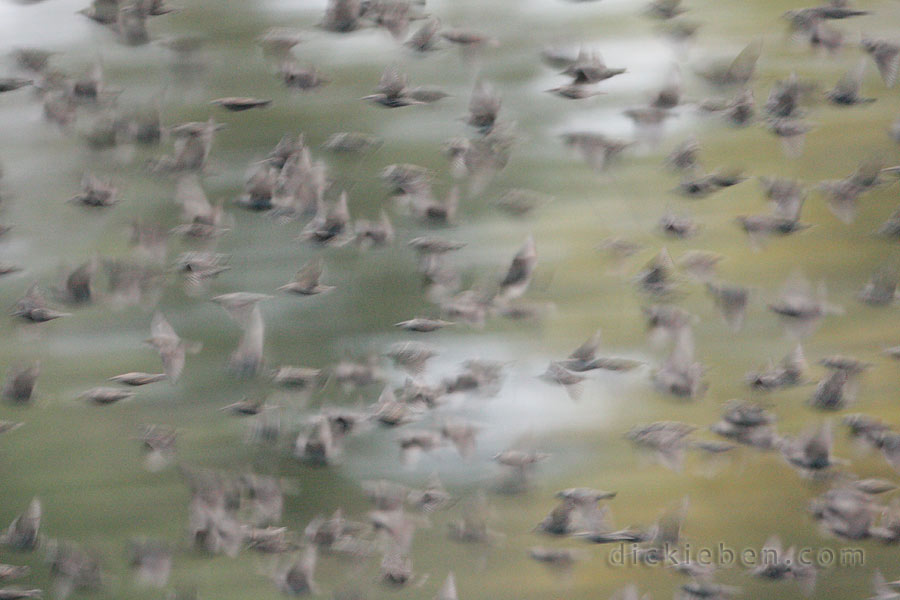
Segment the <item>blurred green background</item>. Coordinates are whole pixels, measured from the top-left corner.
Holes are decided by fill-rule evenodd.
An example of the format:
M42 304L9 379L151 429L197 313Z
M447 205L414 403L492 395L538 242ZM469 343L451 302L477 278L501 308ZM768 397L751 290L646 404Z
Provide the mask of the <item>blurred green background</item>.
M716 420L725 401L754 395L741 382L744 374L795 346L765 305L797 267L814 282L827 281L830 301L844 306L846 315L828 318L804 346L811 361L839 351L872 362L853 410L899 423L898 368L880 349L900 343L897 307L871 308L853 298L875 269L898 262L897 243L872 234L897 205L895 183L863 196L857 221L847 226L832 216L820 194L812 192L802 215L813 228L753 250L733 218L767 210L761 188L753 179L698 201L672 193L679 177L663 168L664 156L692 131L699 139L706 168L742 167L748 175L788 176L808 183L841 178L873 154L894 165L900 157L886 129L900 114L897 91L886 89L871 64L862 90L879 101L860 107L812 106L814 128L799 159L786 159L776 139L759 124L736 130L685 105L667 125L660 147L638 147L606 173L594 172L562 144L559 133L580 128L628 138L632 127L620 111L646 102L677 62L690 100L715 95L692 71L759 38L764 46L753 88L758 102L791 71L829 87L860 59L859 35L890 37L899 30L900 4L889 0L858 3L874 14L840 24L849 47L829 57L790 39L780 15L793 5L780 1L688 0L689 18L703 24L694 45L680 54L659 36L640 3L623 0L577 3L554 0L446 0L427 4L445 25L480 29L500 41L472 63L450 48L422 57L412 56L382 29L337 36L314 28L325 8L322 2L179 0L177 13L150 20L153 37L197 33L207 38L199 70L178 78L165 47L120 47L111 33L77 14L83 0L50 0L34 4L0 3L0 55L27 45L59 51L53 64L77 74L101 60L110 86L121 89L120 105L159 101L165 125L214 117L228 126L216 137L204 186L211 200L237 198L251 162L262 159L285 133L304 133L316 157L327 159L336 189L349 188L352 216L374 218L387 207L399 232L395 247L366 253L352 246L322 251L295 240L302 224L284 224L231 207L236 226L218 242L231 265L200 299L187 296L178 277L170 273L158 306L112 309L102 303L75 310L71 317L36 326L0 318L0 367L37 358L43 363L33 407L0 406L0 418L25 421L25 427L0 437L0 523L10 522L36 494L45 503L44 534L81 543L101 554L108 579L95 598L159 598L163 592L136 587L127 568L126 541L137 534L167 539L178 546L171 587L196 587L202 599L278 598L266 557L245 552L238 559L205 557L186 545L188 491L175 470L145 472L136 436L143 422L177 427L179 461L198 466L279 475L292 483L283 523L295 531L338 506L360 518L369 507L358 486L363 478L388 477L419 486L436 470L463 503L433 516L414 541L414 570L431 578L420 587L392 590L377 584L378 562L322 556L317 577L326 596L351 582L369 589L370 597L432 598L449 569L455 571L461 599L603 598L630 581L659 599L684 582L675 574L645 567L615 568L606 562L609 548L541 537L531 530L553 506L555 490L578 485L618 490L611 506L616 525L649 524L671 503L690 497L684 533L693 546L759 547L774 532L789 544L818 548L851 545L819 533L807 505L828 484L799 478L777 454L739 448L722 461L690 455L682 473L673 473L635 453L622 434L636 423L674 419L705 427ZM428 231L396 210L376 174L389 163L412 162L435 170L439 197L452 185L441 144L467 131L460 120L477 77L491 82L503 97L502 117L516 122L521 138L508 165L481 193L464 195L457 227L437 233L468 243L451 261L471 280L498 278L527 234L534 233L540 259L529 298L554 302L555 310L539 323L493 320L482 330L454 327L426 336L440 351L431 376L436 380L470 357L510 361L503 389L495 399L468 399L434 415L464 415L485 425L475 458L463 464L452 450L440 450L409 469L399 465L393 432L374 429L349 440L339 464L320 470L292 460L290 435L276 447L248 445L246 422L216 410L247 395L284 403L290 432L321 406L369 404L380 392L374 387L347 395L332 386L308 399L277 392L263 380L237 381L223 368L240 332L208 296L235 291L274 292L312 255L324 253L332 294L301 299L279 295L261 306L267 323L266 363L323 367L410 338L391 324L435 310L424 299L407 239ZM175 226L174 182L149 175L144 165L163 149L141 149L127 159L112 151L90 151L80 137L87 117L67 133L44 121L40 101L25 91L0 95L0 161L4 170L1 222L15 228L0 240L0 260L23 265L26 271L0 279L0 306L12 306L32 281L55 286L61 270L96 256L129 256L127 225L136 219ZM693 402L656 393L645 367L627 375L592 375L579 402L536 379L550 359L564 357L599 326L605 351L658 364L666 354L649 344L632 275L664 245L676 259L690 248L722 253L721 278L750 286L753 295L743 330L729 332L700 285L683 281L681 305L701 318L696 327L697 356L708 368L709 392ZM477 488L490 488L500 471L489 457L508 447L534 448L553 455L539 467L534 489L521 496L489 495L503 541L492 548L448 542L445 530ZM154 307L164 312L180 336L204 342L177 385L161 383L139 389L135 399L107 407L86 406L76 395L123 371L159 369L159 357L144 344ZM599 86L607 95L571 103L543 91L564 81L538 59L544 44L591 45L628 73ZM281 87L252 40L273 25L307 31L295 55L333 80L313 93L295 94ZM897 549L865 540L866 566L821 572L815 598L867 597L874 567L896 579ZM408 72L413 85L436 85L452 95L434 105L386 111L360 101L391 63ZM87 211L68 203L86 170L113 177L122 186L122 204L105 211ZM785 434L825 418L804 405L813 389L808 384L767 396ZM328 155L320 146L335 131L364 131L384 138L383 148L361 158ZM589 556L563 578L529 559L526 549L537 544L584 548ZM511 220L491 204L511 187L532 189L556 198L527 218ZM796 584L760 582L733 568L721 580L744 588L744 596L800 597ZM610 235L628 238L646 246L618 274L595 246ZM854 450L838 428L836 454L851 459L859 476L894 476L882 458ZM701 232L690 240L663 239L655 224L666 210L695 216ZM273 98L269 109L229 114L207 103L232 94ZM0 561L35 567L27 583L50 588L41 555L18 555L0 548ZM173 237L168 248L169 259L196 246ZM0 73L14 72L13 60L4 57ZM811 381L825 373L814 364Z

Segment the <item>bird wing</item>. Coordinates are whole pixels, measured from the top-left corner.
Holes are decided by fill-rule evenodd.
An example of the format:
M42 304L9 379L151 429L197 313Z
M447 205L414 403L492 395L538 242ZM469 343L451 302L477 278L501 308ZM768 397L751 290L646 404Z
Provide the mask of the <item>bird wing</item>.
M194 221L198 217L205 218L210 216L214 212L204 192L196 175L192 174L186 174L179 178L176 185L175 200L182 208L185 219L190 222Z
M151 337L156 338L171 340L177 343L180 339L179 337L170 324L161 312L157 312L152 316L151 327Z
M865 72L866 62L861 60L856 66L845 73L837 83L833 91L835 95L840 96L854 97L859 94Z
M533 237L529 236L523 245L514 257L506 274L500 285L503 288L524 283L530 280L537 261L537 257L535 245Z
M900 65L900 49L897 45L883 42L876 49L873 55L876 65L885 84L889 88L895 85Z
M389 97L397 97L402 95L407 86L407 76L403 74L395 67L389 66L383 71L380 82L377 87L377 91Z
M501 102L500 97L496 94L491 86L480 80L474 90L468 106L469 112L476 117L495 117L500 110Z
M294 281L305 289L313 289L318 285L324 269L324 263L322 257L316 257L305 263L297 273Z
M599 328L592 336L570 354L569 358L577 360L588 361L593 360L599 347L601 338L601 333Z
M757 40L747 45L737 56L731 63L728 68L728 74L730 79L734 81L748 81L754 74L757 62L761 52L762 46L761 40Z

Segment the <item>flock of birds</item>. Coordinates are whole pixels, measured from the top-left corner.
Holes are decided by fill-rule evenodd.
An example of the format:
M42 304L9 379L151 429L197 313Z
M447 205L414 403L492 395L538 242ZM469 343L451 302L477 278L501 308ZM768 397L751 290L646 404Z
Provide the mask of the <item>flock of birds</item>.
M173 270L189 297L218 304L242 331L226 367L231 374L311 396L331 383L373 398L365 408L326 407L304 419L299 431L283 416L284 407L253 397L224 407L222 411L252 420L252 442L280 447L285 438L295 459L325 468L339 461L346 438L374 428L394 438L405 463L442 447L453 447L464 461L472 458L484 425L447 413L448 398L496 395L505 383L504 362L469 359L451 376L434 382L427 364L440 351L419 336L448 326L479 328L492 319L539 320L553 307L527 297L539 258L534 237L525 239L500 278L478 280L470 287L449 258L466 244L432 233L400 240L391 211L382 210L377 220L351 219L347 190L335 189L329 165L301 135L286 134L264 159L251 162L243 191L232 204L282 224L301 223L299 239L322 250L278 289L209 295L210 282L231 268L228 255L215 250L217 241L238 225L223 203L211 204L203 187L220 122L214 120L163 125L159 107L121 108L99 64L84 74L69 74L54 66L54 53L40 48L19 48L14 56L22 75L0 78L2 94L30 87L47 120L69 131L77 121L91 123L81 134L91 149L172 144L146 167L163 182L174 182L173 211L180 211L181 223L170 230L150 221L132 225L133 258L90 260L65 273L57 287L32 282L10 316L35 325L69 317L90 302L154 308ZM431 513L453 507L458 501L435 475L417 489L386 480L366 480L360 484L373 509L356 520L336 512L314 519L301 533L282 526L285 488L279 476L209 470L180 462L176 451L177 427L148 424L139 436L148 470L178 468L191 492L187 526L191 546L210 555L272 554L271 580L286 595L322 594L314 575L319 552L379 559L381 583L390 587L425 587L428 577L413 570L413 536ZM416 254L430 312L395 324L410 336L375 355L322 368L265 365L265 322L259 305L279 294L301 297L340 293L325 274L329 249L353 244L371 250L404 243ZM718 438L701 439L695 426L670 420L636 425L625 436L669 469L681 470L687 452L721 455L743 445L780 454L800 475L828 481L830 488L811 503L810 514L829 535L900 543L900 504L880 499L898 486L887 479L857 478L834 453L830 420L822 420L797 436L779 434L774 413L762 402L734 400L707 430ZM763 45L754 40L733 60L709 65L698 74L725 96L690 103L738 128L760 122L780 140L787 158L799 155L811 126L806 115L818 99L841 107L871 103L862 91L865 72L873 62L888 89L895 85L900 59L898 40L862 38L859 63L829 90L793 75L775 84L765 102L757 105L750 87ZM484 189L522 142L515 123L504 116L502 96L488 81L478 78L463 120L472 133L450 140L443 148L455 186L441 199L433 192L434 172L415 164L386 164L380 174L397 212L431 229L458 224L460 202ZM690 250L675 261L664 248L632 280L647 300L644 310L651 340L668 348L668 356L650 371L653 384L664 394L695 399L707 391L706 368L695 356L694 316L677 304L684 277L702 284L730 331L740 331L752 291L716 277L719 254ZM373 27L384 28L410 52L425 55L456 45L470 64L488 59L498 41L486 32L448 28L418 0L331 0L319 27L336 35ZM606 507L617 493L582 486L563 490L534 533L577 538L596 544L635 543L640 561L653 564L680 547L686 500L649 526L616 528ZM771 391L808 383L808 365L802 344L825 318L843 313L797 272L785 285L779 298L768 305L798 344L789 355L745 376L750 389ZM45 550L57 597L103 585L101 561L89 548L41 534L42 504L36 497L0 538L5 547L23 552ZM666 122L686 103L680 71L675 70L646 105L625 111L635 125L635 139L618 139L591 131L565 132L562 140L596 170L607 171L634 148L660 140ZM131 398L142 385L175 385L201 342L182 339L159 309L154 311L145 343L160 354L161 371L121 373L81 394L85 401L104 406ZM128 47L158 42L172 51L180 64L190 64L203 41L198 35L151 40L146 22L174 11L164 0L97 0L81 12ZM736 220L754 246L807 229L800 217L809 188L795 179L759 178L772 211ZM626 73L628 65L609 67L597 52L550 46L540 56L568 81L548 91L576 103L603 93L603 82ZM591 371L625 372L644 367L639 360L602 354L599 331L568 355L551 362L540 378L577 399ZM822 52L836 52L850 41L834 22L869 14L841 0L785 13L792 36ZM285 87L309 93L329 83L328 75L299 61L292 50L305 39L299 31L273 28L256 39L275 76ZM853 222L859 199L900 171L877 156L847 168L849 175L817 186L836 217ZM826 372L809 397L810 408L825 412L846 409L870 364L848 355L818 357ZM670 154L665 165L681 175L678 193L703 198L747 179L739 170L705 171L699 160L700 143L691 135ZM441 102L448 94L437 88L414 86L397 66L387 66L366 101L390 110ZM166 589L177 552L165 539L135 539L128 548L137 581ZM753 577L795 581L808 593L814 589L817 571L772 537L760 553L769 558L751 569ZM891 467L900 471L900 431L869 415L852 413L842 420L853 439L882 453ZM547 453L515 446L492 458L504 470L495 490L511 494L528 492ZM450 539L473 544L499 543L504 534L490 528L488 496L479 492L449 526ZM689 579L675 591L679 598L725 599L741 594L738 588L716 582L716 566L684 559L669 565ZM644 11L676 44L688 44L698 29L679 0L654 0ZM10 364L0 394L5 403L29 406L45 363ZM71 202L97 211L113 209L120 197L117 183L87 172ZM327 139L323 151L356 155L374 152L384 141L369 133L341 131ZM897 273L880 268L857 296L862 303L885 307L896 300ZM549 199L536 191L510 188L497 203L499 209L521 218ZM0 600L39 597L43 591L4 583L29 576L29 567L0 564ZM536 545L529 550L532 559L562 569L583 558L581 549ZM686 239L698 231L692 219L667 212L657 224L663 235ZM619 267L642 247L629 239L605 239L599 248ZM210 101L218 109L239 112L266 109L271 99L228 96ZM874 599L900 599L900 582L889 583L876 571ZM435 599L457 599L453 571L436 588ZM167 242L179 235L197 248L171 259ZM885 238L900 239L900 210L878 230ZM363 597L364 589L334 589L335 598ZM1 262L0 276L11 276L28 266ZM0 421L2 435L16 430L21 422ZM900 120L887 133L900 143ZM626 588L620 598L637 599L636 588ZM900 346L884 351L900 359Z

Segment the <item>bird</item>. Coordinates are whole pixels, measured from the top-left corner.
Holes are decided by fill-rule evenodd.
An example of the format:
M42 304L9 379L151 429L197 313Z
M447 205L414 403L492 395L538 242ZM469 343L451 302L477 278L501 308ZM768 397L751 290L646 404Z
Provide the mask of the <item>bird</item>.
M733 331L739 331L743 324L749 300L750 292L746 287L716 282L706 282L706 288L723 317L725 321Z
M142 425L140 439L144 456L144 467L151 472L157 472L174 462L176 455L176 443L177 433L175 429L164 425Z
M804 277L800 271L793 271L784 285L779 299L768 304L768 309L778 315L790 333L796 337L806 337L814 331L825 316L844 313L842 307L827 302L825 286L821 283L815 291L811 283Z
M864 60L859 62L857 66L846 73L837 83L834 88L826 92L826 97L832 104L847 106L859 104L867 104L875 101L875 99L861 96L861 88L866 68L866 63Z
M817 427L811 427L796 437L782 439L779 445L779 449L782 455L789 464L802 472L811 474L824 471L843 462L832 455L833 435L829 421L824 421Z
M19 77L4 77L0 79L0 93L3 93L18 90L33 84L35 80Z
M305 92L315 90L331 82L331 78L323 73L316 66L305 66L298 64L292 60L285 60L279 65L278 75L285 87L294 90Z
M579 53L574 62L565 69L562 73L573 78L572 84L594 84L627 72L625 68L609 68L599 53L590 51L586 48L582 48Z
M25 551L32 551L37 548L40 541L39 532L43 513L41 500L35 496L29 503L24 512L13 520L5 532L0 538L0 542L14 550Z
M350 232L348 226L350 222L350 215L348 205L348 196L345 190L334 203L327 204L323 201L317 203L316 212L312 220L306 225L301 233L300 238L321 245L342 245L349 241Z
M567 84L546 90L547 92L552 93L564 98L574 100L579 100L605 94L605 92L593 89L583 84Z
M5 600L18 600L30 598L41 598L43 594L43 590L39 589L2 588L0 588L0 599Z
M322 29L336 33L348 33L356 30L364 26L361 21L362 13L362 8L360 0L329 0L323 20L317 25Z
M688 446L688 437L696 430L695 426L679 422L667 421L662 421L633 427L624 436L639 448L652 451L661 464L673 470L677 471L682 468L684 457L684 452Z
M26 565L13 565L0 563L0 581L11 579L17 579L26 576L30 573L30 568Z
M155 312L151 321L151 337L146 339L145 343L156 349L162 359L164 374L172 383L176 383L182 374L188 353L194 354L200 351L202 343L185 341L179 337L165 317L161 312ZM139 381L139 378L131 378L131 381ZM121 375L118 381L125 382ZM149 379L155 379L152 374ZM147 381L146 377L141 379Z
M17 302L12 313L12 316L21 318L34 323L43 323L63 317L71 316L71 313L67 313L56 310L50 307L47 302L36 281L27 290L25 296Z
M699 227L692 217L674 214L670 212L666 212L660 219L658 223L658 228L664 234L676 238L683 239L692 237L697 234Z
M282 593L295 596L301 595L318 594L318 587L313 578L317 560L317 552L315 546L310 545L305 547L299 555L290 558L281 565L273 577L276 585Z
M320 258L314 258L305 263L297 273L293 281L278 288L279 291L286 291L298 295L309 296L321 294L334 290L336 286L321 284L320 279L324 271L324 261Z
M613 138L601 133L581 131L562 134L562 139L566 145L576 150L587 164L596 170L604 170L620 155L627 149L634 145L634 142Z
M237 347L232 353L229 359L229 367L232 372L243 377L253 377L261 370L263 359L264 333L265 327L259 303L271 298L271 295L247 292L234 292L213 297L212 301L222 307L242 330L242 336Z
M299 32L294 30L280 27L273 27L255 39L257 45L261 47L265 55L277 59L285 59L293 48L304 41L303 35Z
M749 373L745 378L746 383L755 389L768 390L786 386L796 385L802 382L807 365L802 345L798 344L793 351L784 357L777 366L771 364L768 369Z
M455 579L453 572L449 572L440 589L434 597L434 600L458 600L458 597Z
M82 193L71 198L68 202L77 203L86 206L100 208L113 206L118 203L118 188L109 181L103 180L91 174L86 173L81 181Z
M873 586L875 594L870 598L873 600L893 600L900 597L900 592L895 587L897 582L892 582L888 583L885 579L880 570L876 569L873 576Z
M476 129L480 133L484 135L492 131L497 121L502 104L502 99L490 84L479 79L472 93L468 107L468 113L465 118L465 122Z
M172 551L168 544L159 540L147 539L132 539L129 543L130 565L134 572L134 575L139 584L160 588L165 587L169 580L172 567Z
M861 41L861 47L865 52L871 56L875 63L885 85L889 88L893 87L896 82L898 71L900 67L900 44L882 39L864 37Z
M0 396L5 401L14 404L22 405L31 403L33 400L34 388L41 369L40 362L36 361L31 363L17 365L13 365L8 369L4 383L0 392Z
M792 546L785 551L778 536L771 536L764 544L759 554L759 564L750 569L750 574L754 576L777 581L792 579L797 581L806 593L810 593L815 585L816 573L814 567L795 560L796 549Z
M548 383L561 386L565 389L568 395L574 400L580 399L581 391L580 384L587 378L579 373L570 371L559 363L555 362L551 362L545 371L538 377Z
M394 326L410 331L425 333L436 331L450 325L454 325L455 323L442 320L443 319L435 319L424 317L417 317L408 320L395 323Z
M681 5L681 0L654 0L645 7L645 14L655 19L666 20L672 19L689 10Z
M439 49L439 35L441 23L439 19L435 18L429 18L404 42L404 46L417 52L424 53L433 51Z
M307 388L314 388L323 383L323 373L322 369L304 367L282 366L274 370L271 375L274 383L281 386L285 387L302 389Z
M779 80L774 83L763 108L768 117L778 118L801 117L806 113L803 104L812 101L812 93L816 88L816 84L800 80L793 70L787 79Z
M382 146L383 142L382 138L369 134L358 132L339 132L330 135L323 145L324 148L335 152L350 153L358 153L376 150Z
M169 135L174 138L174 154L170 156L164 156L153 164L153 170L161 173L176 172L201 172L205 169L212 146L217 132L225 128L224 124L216 122L211 116L206 122L191 121L174 126L168 129Z
M131 398L136 394L132 391L118 388L100 386L92 388L79 395L79 397L95 404L100 405L107 405Z
M531 282L538 260L535 242L533 236L529 235L517 252L499 285L498 298L504 302L521 297L527 290Z
M759 39L747 45L732 61L712 64L697 73L710 83L717 86L724 86L745 85L752 79L755 73L758 60L762 50L762 43Z
M256 108L264 108L269 106L273 103L271 99L262 99L250 97L223 97L211 101L210 104L217 105L233 112L240 112Z
M396 67L389 66L383 72L380 81L374 93L361 99L373 102L387 108L398 108L423 103L422 101L414 99L410 94L408 86L408 77L400 72Z

